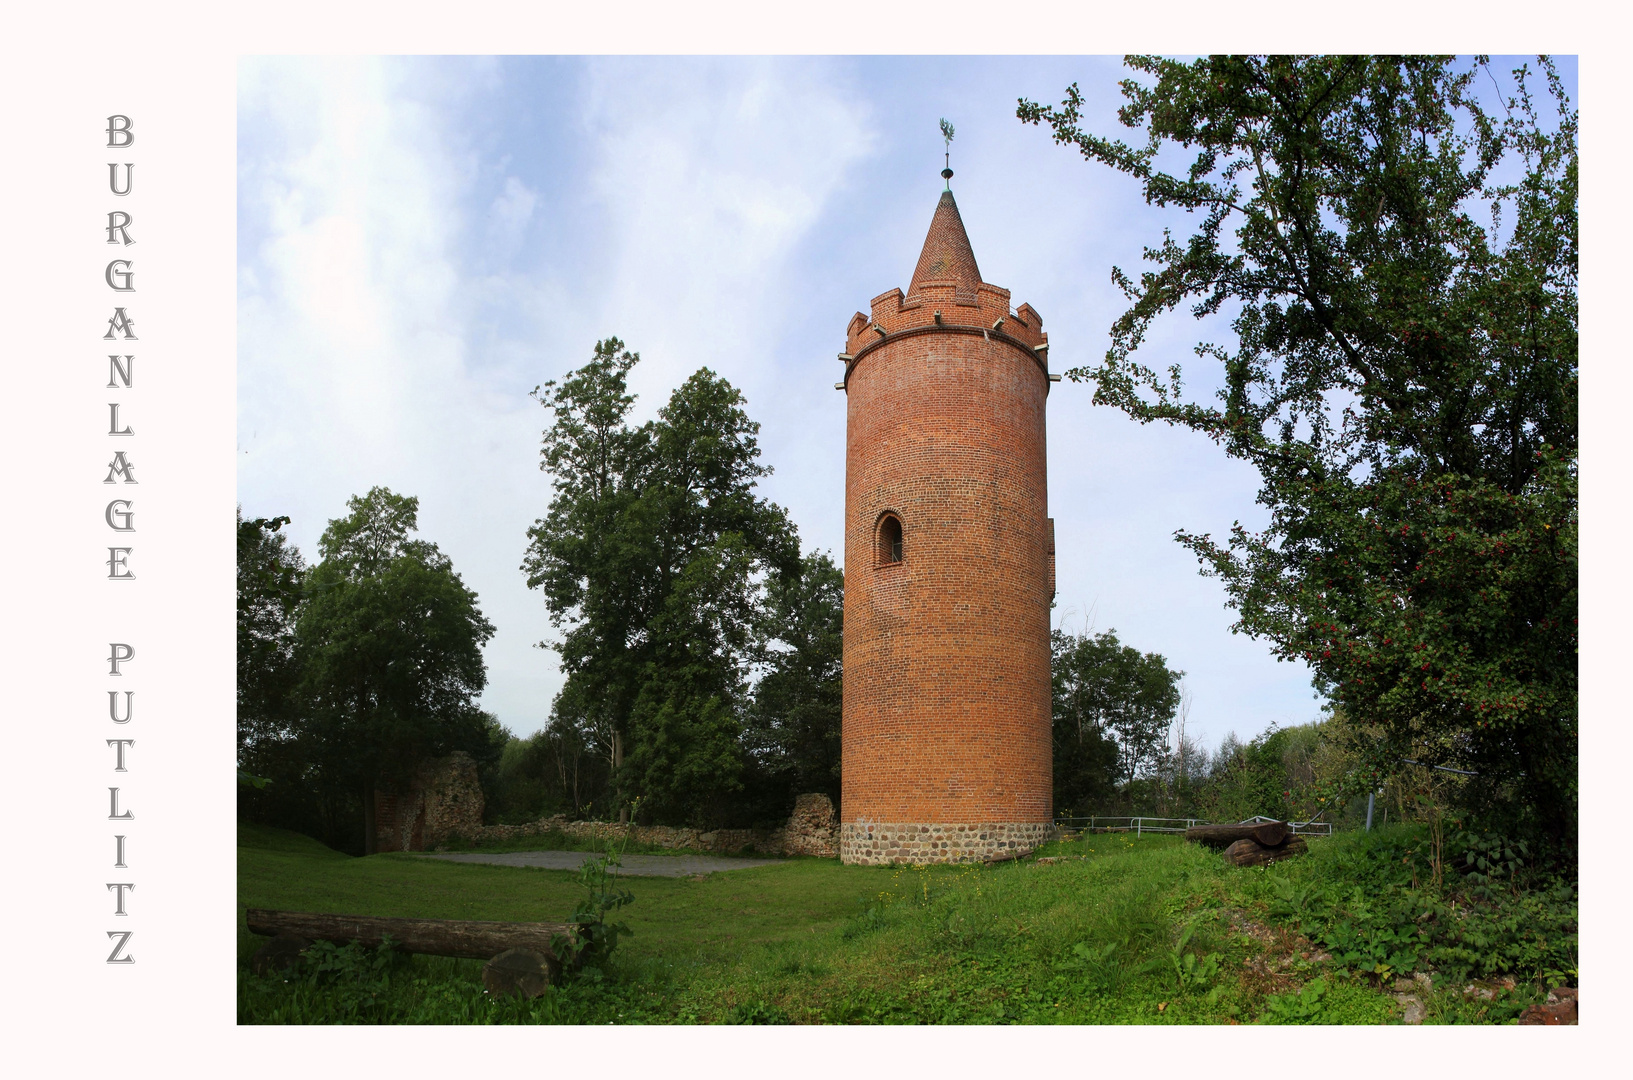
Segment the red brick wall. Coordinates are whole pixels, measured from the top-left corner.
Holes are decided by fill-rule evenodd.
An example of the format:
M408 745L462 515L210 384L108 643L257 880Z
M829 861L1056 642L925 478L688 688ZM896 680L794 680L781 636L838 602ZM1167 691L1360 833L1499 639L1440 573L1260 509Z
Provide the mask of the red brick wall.
M1010 311L1008 291L948 278L915 282L910 299L895 289L874 300L872 319L859 315L850 323L846 351L847 428L842 822L942 823L1047 822L1052 817L1049 624L1053 537L1047 509L1045 453L1046 368L1035 346L1046 342L1035 310ZM900 516L903 533L903 561L887 566L877 560L875 525L886 510Z

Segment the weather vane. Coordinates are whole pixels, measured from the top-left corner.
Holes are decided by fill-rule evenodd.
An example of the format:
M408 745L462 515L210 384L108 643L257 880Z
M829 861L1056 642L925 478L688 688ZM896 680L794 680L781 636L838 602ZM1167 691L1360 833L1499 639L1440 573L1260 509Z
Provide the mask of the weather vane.
M939 125L944 141L944 161L946 166L941 174L947 182L947 190L950 190L950 180L953 176L953 172L950 167L950 144L954 137L954 126L945 118L940 118Z

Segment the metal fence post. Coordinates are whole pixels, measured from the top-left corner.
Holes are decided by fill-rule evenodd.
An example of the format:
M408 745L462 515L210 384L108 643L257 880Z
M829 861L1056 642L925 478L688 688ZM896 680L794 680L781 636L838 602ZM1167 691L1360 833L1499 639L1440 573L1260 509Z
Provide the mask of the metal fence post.
M1365 830L1369 832L1372 829L1375 793L1369 792L1366 817Z

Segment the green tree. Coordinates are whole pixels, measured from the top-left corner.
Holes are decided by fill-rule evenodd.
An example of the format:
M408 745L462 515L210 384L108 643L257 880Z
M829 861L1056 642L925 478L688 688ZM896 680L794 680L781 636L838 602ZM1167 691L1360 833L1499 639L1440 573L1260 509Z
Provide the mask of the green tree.
M635 398L627 391L627 373L639 359L614 338L599 342L588 365L533 392L553 418L544 435L540 467L552 475L554 492L548 514L531 528L523 566L529 586L541 590L561 639L550 646L558 651L568 681L553 707L553 722L573 722L606 744L620 804L638 796L658 820L717 820L743 781L742 719L755 637L768 579L798 573L796 532L782 509L754 494L755 480L770 471L758 462L757 425L744 414L740 392L705 368L676 390L655 420L637 428L627 422Z
M418 500L378 487L348 501L350 515L330 522L318 545L323 558L307 575L307 596L296 623L296 647L301 667L306 732L322 783L362 792L366 852L374 851L373 795L376 785L404 783L424 760L464 749L481 761L495 756L494 722L474 702L487 681L482 647L495 631L447 558L431 543L415 538Z
M840 793L842 674L843 573L827 553L813 553L802 559L800 575L774 583L763 629L765 672L756 686L748 720L747 740L759 768L764 772L779 804L790 804L795 795L811 792L827 793L837 807Z
M1229 732L1212 760L1207 781L1197 794L1197 805L1203 817L1216 822L1236 822L1260 815L1285 818L1294 816L1288 809L1286 770L1281 756L1285 743L1284 733L1273 728L1244 744Z
M1101 365L1067 373L1096 383L1095 402L1201 432L1259 470L1269 526L1255 533L1238 525L1223 545L1204 535L1177 535L1224 584L1240 619L1232 628L1269 641L1279 658L1309 662L1319 687L1352 718L1383 733L1366 751L1368 773L1392 770L1403 757L1480 772L1465 791L1488 808L1522 805L1554 836L1574 835L1576 793L1577 117L1550 62L1540 61L1554 115L1540 117L1526 67L1514 72L1510 97L1489 110L1476 95L1497 79L1483 58L1465 66L1445 57L1209 57L1190 63L1134 56L1119 120L1147 137L1136 147L1084 130L1076 86L1058 109L1021 101L1020 119L1051 126L1056 140L1141 182L1148 203L1198 214L1200 226L1183 245L1166 233L1138 281L1113 271L1133 305L1112 327L1112 345ZM1233 345L1200 344L1196 354L1223 369L1216 403L1188 398L1177 362L1161 374L1133 357L1154 319L1185 304L1199 317L1232 311ZM1188 168L1164 171L1188 153Z
M483 774L484 818L487 823L514 824L535 821L555 813L575 815L607 793L607 773L605 759L584 741L583 733L572 723L559 720L525 738L510 737L505 743L500 756Z
M289 517L260 518L244 521L240 507L237 514L237 625L236 629L238 746L241 765L249 767L251 757L264 754L290 737L293 691L299 678L294 657L295 615L301 596L303 559L282 531Z
M1099 634L1072 635L1056 629L1052 634L1052 674L1056 804L1069 808L1085 809L1102 805L1118 783L1127 784L1159 764L1165 756L1168 732L1181 701L1179 682L1185 673L1169 669L1163 656L1121 645L1113 629Z
M1272 727L1244 745L1230 732L1212 757L1205 781L1196 793L1196 805L1202 815L1215 822L1239 821L1258 815L1297 821L1320 819L1332 822L1340 807L1330 799L1327 771L1332 754L1323 734L1323 722L1286 728Z
M299 669L294 652L295 620L302 594L303 560L282 530L289 521L287 517L244 519L240 507L237 516L237 621L236 632L238 805L242 818L318 834L324 832L324 817L305 786L305 767L299 733L298 683Z

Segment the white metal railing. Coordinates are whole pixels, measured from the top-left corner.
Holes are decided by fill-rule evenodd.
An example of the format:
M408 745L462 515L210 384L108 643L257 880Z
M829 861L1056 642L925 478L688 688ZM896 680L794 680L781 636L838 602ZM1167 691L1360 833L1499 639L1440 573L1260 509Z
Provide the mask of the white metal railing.
M1212 824L1204 819L1182 818L1166 818L1139 816L1104 816L1094 815L1087 817L1056 817L1055 822L1056 827L1075 831L1132 832L1142 836L1144 832L1164 833L1181 833L1192 826ZM1311 820L1303 822L1285 822L1295 835L1332 836L1332 823ZM1263 823L1279 819L1257 815L1239 824Z
M1206 823L1199 819L1146 817L1142 816L1122 817L1091 816L1087 818L1064 817L1055 819L1057 826L1093 831L1112 832L1135 832L1138 836L1144 832L1163 833L1180 833L1193 826Z
M1294 834L1321 836L1332 836L1332 823L1313 820L1303 822L1285 821ZM1259 815L1245 820L1240 824L1259 823L1280 820Z

